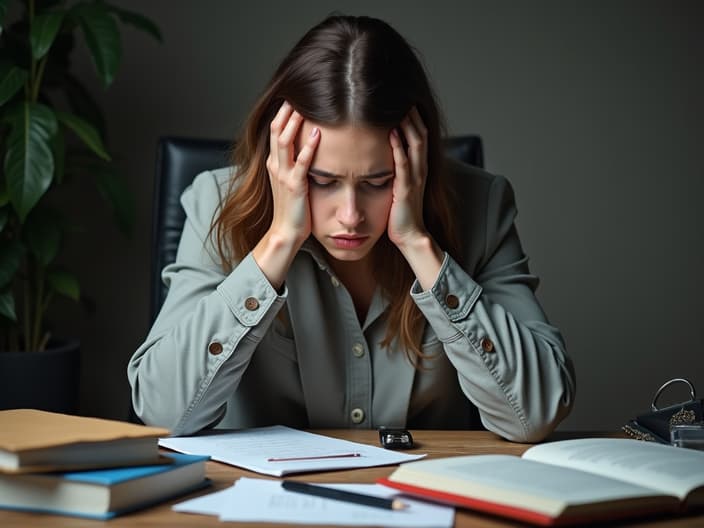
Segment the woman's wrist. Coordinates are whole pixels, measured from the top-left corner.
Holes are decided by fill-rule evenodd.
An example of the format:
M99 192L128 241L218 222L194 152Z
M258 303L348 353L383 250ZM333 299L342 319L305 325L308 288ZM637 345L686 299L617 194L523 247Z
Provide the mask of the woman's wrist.
M424 291L430 289L436 281L440 271L444 257L444 253L430 235L426 232L418 235L409 239L402 244L396 244L400 251L410 266L421 286Z
M252 254L257 264L274 288L278 291L284 283L289 268L298 250L301 246L303 242L298 242L291 238L283 236L275 232L269 231L262 238L252 251Z

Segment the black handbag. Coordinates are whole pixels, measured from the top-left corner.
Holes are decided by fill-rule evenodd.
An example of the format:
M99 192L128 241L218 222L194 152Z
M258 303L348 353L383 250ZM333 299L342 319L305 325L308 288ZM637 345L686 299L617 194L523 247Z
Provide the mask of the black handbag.
M668 381L658 389L651 404L651 410L638 416L624 425L622 429L629 437L641 440L650 441L666 444L672 444L671 431L679 427L689 426L688 429L699 428L704 434L703 412L704 404L702 399L697 399L693 384L689 380L682 378L675 378ZM691 399L687 401L678 403L662 408L657 408L657 400L665 389L676 383L685 383L689 386Z

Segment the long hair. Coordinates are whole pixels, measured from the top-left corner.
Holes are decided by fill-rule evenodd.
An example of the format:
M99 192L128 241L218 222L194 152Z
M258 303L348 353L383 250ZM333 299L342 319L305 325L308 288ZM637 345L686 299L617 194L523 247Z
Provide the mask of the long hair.
M366 17L331 16L307 32L283 60L248 117L233 151L232 162L236 168L228 195L213 225L219 253L225 268L231 269L229 253L240 259L252 250L268 230L273 217L273 200L265 162L269 153L269 126L281 104L286 100L307 120L326 126L355 124L392 130L416 106L428 131L428 171L424 199L424 219L426 227L438 244L455 258L459 256L458 239L450 205L451 198L443 169L442 133L444 129L436 101L424 69L415 52L400 34L382 20ZM396 338L414 365L418 366L424 357L420 344L425 319L408 293L414 280L411 267L385 234L373 248L374 277L390 303L387 313L387 331L381 344L387 348Z

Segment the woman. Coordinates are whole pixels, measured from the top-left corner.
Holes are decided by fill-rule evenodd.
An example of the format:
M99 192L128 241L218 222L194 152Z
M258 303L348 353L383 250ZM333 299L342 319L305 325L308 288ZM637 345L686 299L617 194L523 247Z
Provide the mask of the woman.
M537 279L530 274L513 222L516 213L511 186L502 178L442 158L440 114L423 68L407 42L387 24L373 18L334 16L310 30L282 62L248 119L234 152L233 167L200 174L181 198L187 216L176 262L162 271L170 292L148 338L131 359L128 370L136 413L146 422L170 427L174 434L189 434L208 427L248 427L279 423L301 428L402 426L418 428L487 428L513 441L540 441L571 409L575 389L574 374L560 332L549 324L534 295Z

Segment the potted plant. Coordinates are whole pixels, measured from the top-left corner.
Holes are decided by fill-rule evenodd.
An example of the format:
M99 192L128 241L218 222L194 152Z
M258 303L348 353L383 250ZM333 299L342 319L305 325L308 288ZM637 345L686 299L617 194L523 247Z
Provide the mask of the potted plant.
M68 233L72 230L71 211L65 193L71 179L92 180L113 211L122 231L129 233L132 221L132 198L112 163L106 146L104 121L100 110L89 90L71 71L71 60L76 38L82 35L102 84L107 87L112 83L120 62L120 33L118 22L129 24L161 40L159 29L147 18L98 0L71 2L52 0L0 1L0 408L34 407L67 412L74 412L77 406L79 365L79 340L54 337L47 320L47 311L58 295L79 301L81 296L78 278L60 264L60 251Z

